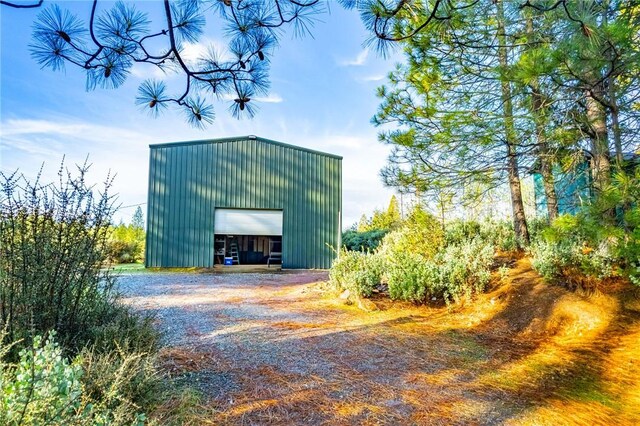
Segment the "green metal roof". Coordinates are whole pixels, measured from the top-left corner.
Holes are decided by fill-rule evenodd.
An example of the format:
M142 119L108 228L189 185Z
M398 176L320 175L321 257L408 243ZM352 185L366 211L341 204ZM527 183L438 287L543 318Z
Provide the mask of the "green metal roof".
M182 146L204 144L221 143L232 142L242 140L256 140L261 142L303 151L338 159L342 159L344 157L333 154L285 143L269 139L258 137L254 135L249 135L245 136L231 137L214 139L187 141L173 142L154 144L150 144L149 147L153 149L158 148L164 148L178 146Z

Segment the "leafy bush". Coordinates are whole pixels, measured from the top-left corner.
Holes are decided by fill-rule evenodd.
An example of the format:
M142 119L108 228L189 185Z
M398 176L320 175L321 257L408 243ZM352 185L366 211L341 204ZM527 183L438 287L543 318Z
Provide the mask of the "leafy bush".
M423 257L414 253L406 253L397 255L394 259L390 259L386 273L390 298L396 300L410 301L416 303L423 303L434 294L441 294L442 292L436 287L439 281L437 277L438 273L435 263L424 259Z
M469 297L478 292L483 291L490 278L490 271L495 253L494 244L510 248L515 240L507 222L499 222L483 225L473 222L456 221L451 223L444 233L438 220L417 204L400 228L387 234L378 249L373 253L343 251L333 264L330 273L330 281L339 289L347 289L358 295L368 296L381 281L388 284L389 295L392 299L423 303L435 296L447 303L458 302L464 297Z
M159 347L159 333L153 326L153 317L149 315L142 315L132 311L130 307L119 304L114 304L109 307L108 322L104 322L93 324L87 331L87 335L90 337L89 344L94 350L100 353L107 353L116 350L131 353L156 353ZM75 346L76 352L81 347Z
M53 331L42 346L42 337L36 336L33 340L33 347L21 350L19 364L15 367L2 364L1 375L2 404L4 416L0 413L1 424L33 424L84 425L109 424L144 424L145 416L138 412L138 405L130 400L131 391L123 387L121 383L130 383L133 376L131 366L144 357L128 355L123 358L124 362L118 362L110 357L105 358L102 364L110 366L111 371L104 370L87 375L84 369L85 359L79 356L70 363L62 354L62 349L55 343ZM101 394L96 398L88 392L85 383L88 377L100 377L104 388L109 390L108 394Z
M85 182L86 165L75 176L61 168L59 183L54 185L41 185L38 180L32 184L16 174L2 177L0 222L0 328L6 328L9 341L28 338L32 330L41 335L55 328L63 345L72 342L79 347L90 337L86 333L93 325L109 321L110 309L114 304L113 279L101 268L104 264L109 224L113 210L112 198L108 194L110 180L98 197Z
M108 256L109 260L113 263L135 263L140 261L143 259L139 254L139 249L137 243L130 243L123 241L116 240L109 242L108 251Z
M401 226L403 221L401 215L400 206L396 197L392 196L386 211L375 210L372 217L370 218L363 214L359 222L355 227L358 232L377 231L385 231L393 230Z
M502 220L498 221L485 221L480 224L480 234L481 238L498 249L504 251L512 251L521 248L515 235L512 222L507 220Z
M392 231L384 237L382 244L379 250L386 258L390 259L408 253L416 254L426 259L432 258L441 248L444 242L444 237L441 225L436 218L425 210L420 205L416 205L407 218L404 225L396 231Z
M376 286L380 284L383 267L383 260L381 256L377 254L342 250L339 257L334 260L329 276L330 281L337 289L348 290L353 294L366 297L370 296Z
M531 242L539 240L542 236L543 232L549 227L548 219L544 217L534 217L527 220L528 228L530 236Z
M493 262L494 250L493 246L484 242L480 239L474 239L463 243L449 245L439 252L431 259L426 260L418 255L407 253L388 261L387 273L390 298L421 303L433 297L442 298L448 303L459 302L464 296L469 297L474 293L483 291L490 278L490 268Z
M529 252L533 268L547 281L552 281L557 277L561 276L563 266L570 262L572 249L572 243L562 245L548 242L543 240L533 242L529 248Z
M623 236L618 246L617 255L624 274L629 277L630 281L635 285L640 286L640 206L636 206L625 213L624 218L624 222L628 230Z
M78 416L83 418L81 374L83 369L77 362L69 364L62 356L61 350L54 341L52 333L43 346L40 335L34 338L32 348L26 348L20 351L18 365L13 368L3 364L0 373L0 388L2 393L0 415L0 423L8 425L50 423L61 424L70 418Z
M383 238L389 231L376 229L378 230L373 230L361 232L354 230L349 230L343 233L342 240L343 247L348 250L369 252L375 250L380 244Z
M546 280L551 281L561 278L570 280L579 279L583 276L595 279L601 279L611 276L614 272L621 233L616 228L597 223L588 215L580 214L575 216L569 215L563 215L557 218L551 226L542 232L540 238L532 243L529 252L532 258L532 265Z
M39 335L34 337L32 346L21 350L18 364L14 366L0 363L0 424L7 425L36 424L73 425L118 424L144 424L145 415L139 412L138 406L132 398L139 397L132 389L134 384L150 393L152 389L149 385L149 372L142 379L134 380L141 375L144 365L150 365L148 359L141 355L135 356L128 354L119 359L103 355L99 358L103 367L97 371L84 369L85 365L94 366L95 362L87 364L86 358L79 356L70 362L62 354L62 350L55 341L55 333L51 332L44 343ZM100 386L96 387L92 381L99 378Z
M491 220L480 223L473 221L456 220L447 224L445 235L445 241L447 245L464 243L470 240L479 238L486 242L503 251L510 251L518 249L519 247L513 228L513 224L509 221L505 220L491 221ZM539 221L534 221L536 229L539 225Z
M444 299L449 302L453 301L458 302L464 297L469 297L474 293L478 293L484 290L490 279L490 269L493 263L495 251L494 246L479 239L474 239L458 245L448 246L445 250L438 254L434 260L438 267L440 280Z
M128 225L122 224L110 229L109 239L107 246L107 254L110 261L114 263L131 263L144 261L145 239L145 232L143 227L138 223Z
M59 185L32 184L16 174L2 177L0 221L0 330L6 330L0 336L0 424L108 425L143 424L145 416L139 412L152 410L160 398L174 400L177 391L171 384L163 385L154 366L159 334L152 326L150 317L139 316L119 302L113 279L105 270L112 205L112 200L107 194L110 182L98 198L85 183L86 166L79 168L78 176L60 173ZM169 424L173 413L170 407L162 415ZM40 336L49 334L44 345ZM63 354L76 357L66 359Z
M481 236L481 225L477 222L471 220L467 221L458 219L447 223L444 238L446 245L457 244Z

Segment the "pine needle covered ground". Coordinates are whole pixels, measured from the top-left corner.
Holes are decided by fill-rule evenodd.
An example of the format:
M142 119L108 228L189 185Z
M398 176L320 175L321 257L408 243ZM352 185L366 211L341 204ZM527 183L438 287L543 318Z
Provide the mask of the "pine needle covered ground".
M343 302L323 284L325 273L311 272L268 274L141 274L120 277L130 304L157 313L157 326L165 331L166 346L161 355L167 375L195 386L201 393L197 407L183 421L195 424L420 424L609 425L640 424L640 302L628 287L612 284L593 294L582 294L542 283L526 258L512 261L507 276L494 278L492 289L472 303L450 310L443 306L417 306L374 299L381 310L367 313Z

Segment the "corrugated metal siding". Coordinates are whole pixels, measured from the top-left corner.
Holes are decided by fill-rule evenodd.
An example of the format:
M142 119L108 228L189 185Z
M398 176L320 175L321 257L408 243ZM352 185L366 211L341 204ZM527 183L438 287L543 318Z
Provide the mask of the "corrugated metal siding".
M329 268L335 254L329 246L337 247L341 206L341 186L342 174L340 157L257 138L230 139L159 145L152 145L150 153L146 266L151 267L213 267L214 208L283 209L283 268Z
M588 162L583 162L576 166L574 170L564 172L558 167L554 167L553 174L559 214L578 214L590 200L592 196L591 191L592 181ZM542 217L548 217L546 197L542 175L539 173L533 173L534 187L534 195L536 207L536 215Z

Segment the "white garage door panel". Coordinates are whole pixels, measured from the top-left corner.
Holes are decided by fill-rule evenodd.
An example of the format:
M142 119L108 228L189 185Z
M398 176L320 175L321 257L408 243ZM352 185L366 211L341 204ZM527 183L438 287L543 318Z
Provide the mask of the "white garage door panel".
M240 235L261 235L282 236L283 215L281 210L257 210L235 209L215 209L215 234Z

